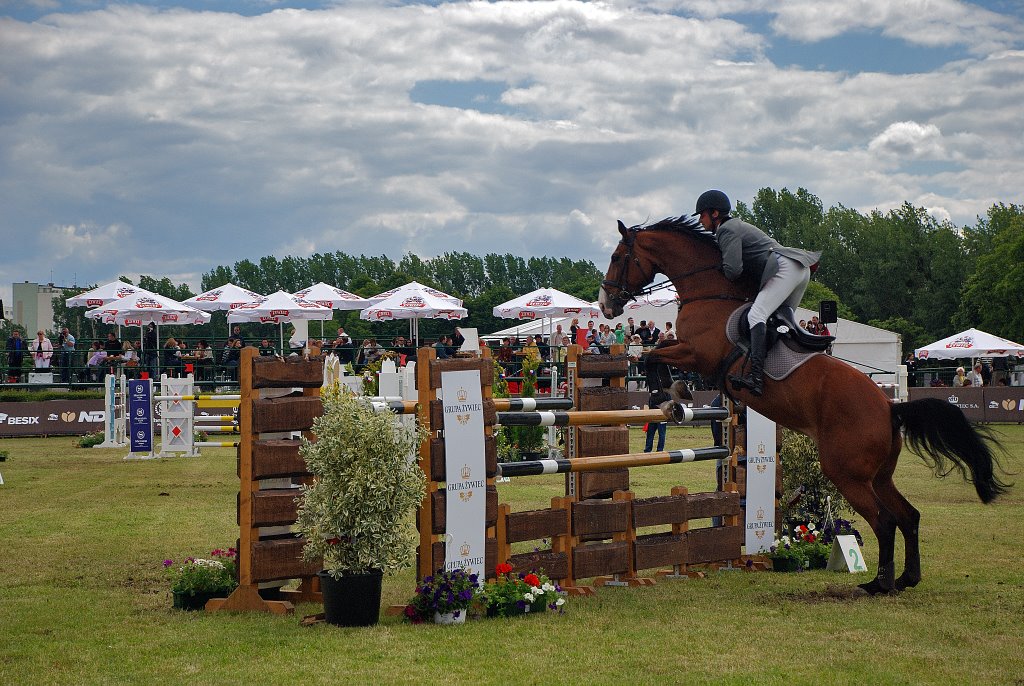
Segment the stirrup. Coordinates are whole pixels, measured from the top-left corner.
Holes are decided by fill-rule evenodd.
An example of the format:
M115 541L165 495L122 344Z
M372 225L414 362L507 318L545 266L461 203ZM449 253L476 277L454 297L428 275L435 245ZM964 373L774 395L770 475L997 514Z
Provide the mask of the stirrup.
M763 393L763 378L759 383L752 373L744 377L736 375L730 375L729 379L733 386L733 390L747 390L756 397L760 397Z

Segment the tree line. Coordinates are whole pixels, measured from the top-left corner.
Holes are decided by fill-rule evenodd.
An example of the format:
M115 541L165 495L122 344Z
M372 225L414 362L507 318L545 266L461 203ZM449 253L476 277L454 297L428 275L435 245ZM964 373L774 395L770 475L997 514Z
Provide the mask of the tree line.
M820 300L836 299L842 317L901 333L905 352L972 326L1017 341L1024 340L1024 308L1019 307L1024 279L1024 206L995 204L974 225L961 227L937 220L924 209L907 203L893 210L864 213L839 205L826 209L809 190L761 189L749 205L739 201L734 214L756 225L784 245L824 251L822 262L802 304L816 310ZM260 293L293 292L322 281L366 297L416 280L463 299L470 315L458 324L489 332L510 326L510 322L491 316L492 307L537 288L551 286L589 301L596 300L605 265L567 258L448 252L430 259L407 253L397 261L385 256L350 255L340 251L301 257L266 257L217 266L202 276L201 292L229 282ZM359 320L357 312L336 312L334 322L324 325L328 332L341 325L356 339L368 336L387 338L408 332L407 321L371 323ZM137 285L179 300L194 296L187 284L175 284L165 277L141 276ZM55 300L57 326L68 324L72 331L107 330L81 318L81 310L69 310ZM168 335L226 337L226 316L219 312L201 334L183 327L180 332L169 326ZM452 322L423 320L420 325L421 337L430 338L451 330ZM252 336L275 337L275 327L253 325ZM311 333L318 333L318 324L311 323Z

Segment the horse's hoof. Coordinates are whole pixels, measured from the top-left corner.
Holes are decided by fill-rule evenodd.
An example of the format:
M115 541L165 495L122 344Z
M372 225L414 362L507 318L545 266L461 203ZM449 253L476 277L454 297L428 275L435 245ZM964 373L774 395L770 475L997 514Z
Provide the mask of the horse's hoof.
M903 574L895 581L895 588L897 591L901 591L907 588L914 588L920 581L920 576L908 576L907 574Z
M667 419L677 423L681 423L681 414L677 414L679 406L676 402L670 401L665 401L658 406Z
M881 594L886 595L896 595L898 592L895 588L889 589L884 588L876 577L871 581L857 586L864 594L873 596Z
M673 400L680 403L687 400L693 400L693 396L685 382L677 380L668 388L668 392Z

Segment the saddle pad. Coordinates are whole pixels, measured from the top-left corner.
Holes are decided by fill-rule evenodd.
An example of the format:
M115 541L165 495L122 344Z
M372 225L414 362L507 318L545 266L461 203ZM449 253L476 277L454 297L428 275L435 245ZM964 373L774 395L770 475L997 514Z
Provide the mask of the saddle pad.
M825 354L821 352L812 352L794 348L792 343L787 337L783 337L767 352L765 363L765 374L770 378L776 381L782 381L796 369L817 355ZM741 305L730 316L726 324L726 334L730 342L736 345L740 345L740 316L746 313L749 305ZM749 347L746 341L741 345L745 350Z

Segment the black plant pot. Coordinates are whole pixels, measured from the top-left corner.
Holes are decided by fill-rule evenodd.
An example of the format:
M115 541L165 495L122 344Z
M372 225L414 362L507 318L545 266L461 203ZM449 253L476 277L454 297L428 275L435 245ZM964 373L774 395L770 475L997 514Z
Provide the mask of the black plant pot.
M325 618L327 623L339 626L354 627L369 626L377 624L379 620L383 573L380 569L363 574L346 574L337 579L324 571L318 572L323 599Z

